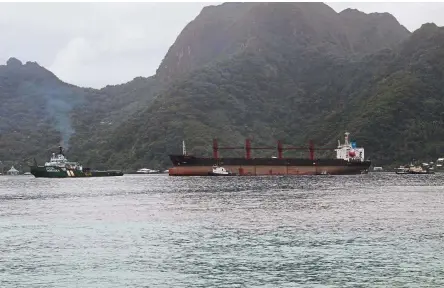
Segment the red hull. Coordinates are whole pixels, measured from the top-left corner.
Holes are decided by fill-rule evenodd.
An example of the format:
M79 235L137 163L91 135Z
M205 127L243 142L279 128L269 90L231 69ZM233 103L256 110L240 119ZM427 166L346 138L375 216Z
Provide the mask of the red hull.
M225 169L240 176L249 176L272 175L318 175L322 174L337 175L346 175L361 174L367 170L362 167L356 166L241 166L243 167L235 166L224 166ZM212 171L212 166L177 166L169 169L169 176L208 176L209 172Z

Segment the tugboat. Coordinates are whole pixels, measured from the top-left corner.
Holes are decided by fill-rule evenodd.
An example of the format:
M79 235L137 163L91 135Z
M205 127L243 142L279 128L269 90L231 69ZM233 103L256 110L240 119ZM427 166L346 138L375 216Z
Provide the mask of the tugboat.
M216 165L214 165L211 172L208 172L208 175L211 176L235 176L235 174L230 172L231 171L227 171L224 167L220 167Z
M53 178L82 177L94 177L117 176L122 176L123 172L115 170L111 170L103 171L92 170L89 168L85 168L77 162L69 162L65 156L63 152L63 148L59 146L59 154L52 153L52 155L49 162L46 162L44 166L38 166L34 158L34 165L30 165L30 170L32 175L36 177Z

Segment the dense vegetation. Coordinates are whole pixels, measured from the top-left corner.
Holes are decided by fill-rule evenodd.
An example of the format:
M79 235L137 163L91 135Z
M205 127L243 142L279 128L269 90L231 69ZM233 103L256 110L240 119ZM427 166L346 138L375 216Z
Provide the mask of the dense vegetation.
M49 149L54 149L61 143L68 140L74 131L71 124L70 115L71 109L84 101L84 94L82 89L61 82L53 74L34 63L29 62L24 65L17 59L11 58L6 65L0 66L0 161L15 161L18 165L22 164L32 157L40 158L47 157Z
M366 14L352 9L337 13L322 3L230 3L205 8L199 16L187 26L167 53L155 76L148 78L137 78L126 84L106 87L100 90L78 88L61 82L51 73L34 63L21 64L14 58L6 66L0 66L0 159L17 160L37 157L42 161L48 157L47 153L62 141L69 146L69 156L90 166L131 170L142 167L165 168L169 166L168 153L180 153L182 140L186 141L189 152L201 155L211 155L211 138L217 137L221 145L242 146L245 138L250 137L256 146L275 146L278 138L286 144L302 145L312 138L318 146L333 147L346 129L366 150L366 155L379 165L408 161L412 158L433 160L444 155L444 100L444 70L444 29L428 23L411 34L389 14ZM255 151L254 155L271 156L275 151ZM240 155L242 151L225 151L223 155L232 153ZM301 152L286 152L290 156Z

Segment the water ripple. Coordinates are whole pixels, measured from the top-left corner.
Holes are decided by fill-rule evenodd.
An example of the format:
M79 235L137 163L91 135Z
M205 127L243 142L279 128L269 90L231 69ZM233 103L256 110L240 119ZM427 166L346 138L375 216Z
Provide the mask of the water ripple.
M70 179L37 179L30 177L0 177L0 287L243 287L247 286L278 287L444 287L444 233L442 229L444 222L444 174L426 175L399 175L383 173L373 173L366 175L348 176L210 177L127 176L110 178Z

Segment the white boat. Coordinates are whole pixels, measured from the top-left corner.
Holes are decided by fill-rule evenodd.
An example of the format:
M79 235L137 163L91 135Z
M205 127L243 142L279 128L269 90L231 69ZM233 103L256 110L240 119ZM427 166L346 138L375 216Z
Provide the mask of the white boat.
M443 172L444 170L444 158L438 158L436 162L435 164L434 162L434 165L436 172Z
M142 168L136 171L137 174L156 174L161 172L158 170L154 170L146 168Z
M210 176L233 176L236 174L229 172L231 171L226 170L224 167L220 167L216 165L215 164L212 168L212 171L210 172L209 173Z
M403 166L399 166L401 167L395 168L395 173L398 174L409 174L408 170L409 169Z

